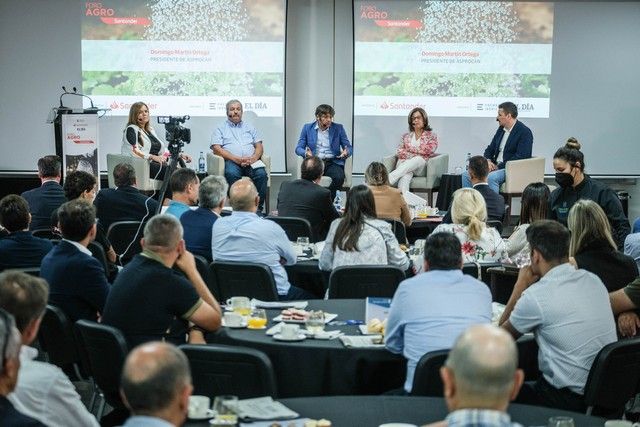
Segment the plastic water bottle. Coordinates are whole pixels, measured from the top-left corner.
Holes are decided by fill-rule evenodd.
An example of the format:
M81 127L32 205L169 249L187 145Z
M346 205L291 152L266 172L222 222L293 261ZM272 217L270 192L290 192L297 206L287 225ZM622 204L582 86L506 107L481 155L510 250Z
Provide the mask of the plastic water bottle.
M203 152L201 151L199 156L198 165L198 172L203 173L205 172L205 158Z
M342 206L341 202L342 202L340 194L340 191L337 191L334 200L334 205L335 209L339 212L342 210Z
M467 153L466 160L466 165L465 170L469 171L468 170L471 157L471 153Z

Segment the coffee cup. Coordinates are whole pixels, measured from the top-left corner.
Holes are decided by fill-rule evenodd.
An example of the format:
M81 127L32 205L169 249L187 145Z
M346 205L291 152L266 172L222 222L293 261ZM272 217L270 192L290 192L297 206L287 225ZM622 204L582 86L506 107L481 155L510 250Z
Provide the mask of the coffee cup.
M209 397L201 395L193 395L189 397L188 416L190 418L202 418L206 417L209 413L210 409L210 404L211 402Z
M238 327L242 325L243 317L239 314L235 312L228 312L224 313L224 318L225 326L232 327Z
M281 328L281 335L283 339L294 339L298 338L300 329L299 325L295 324L284 324Z
M245 316L249 314L251 310L251 303L249 297L239 296L234 297L230 298L226 301L227 305L231 307L232 311L240 314L241 315Z

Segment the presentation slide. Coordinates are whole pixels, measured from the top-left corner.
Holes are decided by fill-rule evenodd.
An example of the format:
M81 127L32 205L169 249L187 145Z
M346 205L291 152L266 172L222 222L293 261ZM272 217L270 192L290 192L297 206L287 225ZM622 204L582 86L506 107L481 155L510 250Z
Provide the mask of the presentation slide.
M549 117L554 11L554 3L532 2L465 1L356 1L354 5L354 116L404 116L414 107L424 107L432 117L490 117L495 115L497 105L507 99L517 104L522 117Z

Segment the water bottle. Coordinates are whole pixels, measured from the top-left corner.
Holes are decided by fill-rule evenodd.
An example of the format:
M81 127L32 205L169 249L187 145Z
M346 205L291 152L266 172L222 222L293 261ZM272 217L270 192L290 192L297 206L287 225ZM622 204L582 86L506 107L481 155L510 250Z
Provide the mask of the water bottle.
M334 201L334 206L335 208L339 213L342 209L341 200L340 191L337 191L336 194Z
M465 170L469 171L468 170L471 157L471 153L467 153L466 160L466 165Z
M203 173L204 173L206 168L205 163L205 158L203 152L201 151L199 156L198 165L198 172Z

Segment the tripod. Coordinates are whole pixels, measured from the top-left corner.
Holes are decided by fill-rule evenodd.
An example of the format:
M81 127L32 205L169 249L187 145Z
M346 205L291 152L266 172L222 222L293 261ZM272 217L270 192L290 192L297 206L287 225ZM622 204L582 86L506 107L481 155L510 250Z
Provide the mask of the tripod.
M186 166L183 160L180 158L179 154L180 147L176 147L174 150L173 144L170 144L170 153L171 153L168 167L165 172L162 185L160 190L157 209L156 214L160 214L162 209L163 203L167 188L169 184L170 179L174 172L177 168L178 162L182 168Z

